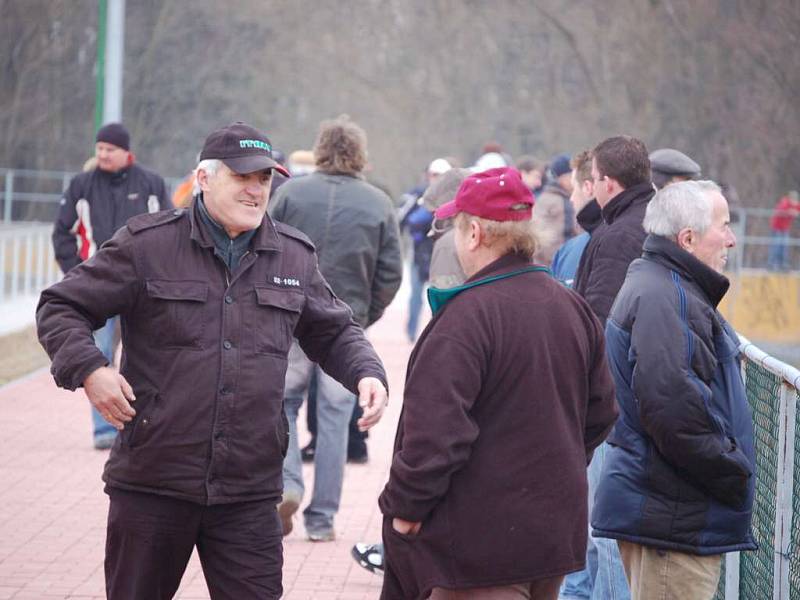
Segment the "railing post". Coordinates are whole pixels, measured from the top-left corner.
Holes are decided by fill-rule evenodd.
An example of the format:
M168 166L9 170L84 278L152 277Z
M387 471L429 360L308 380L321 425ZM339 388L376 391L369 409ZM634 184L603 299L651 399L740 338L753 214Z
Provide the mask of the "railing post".
M794 472L795 434L796 411L797 407L790 386L782 381L780 395L779 416L778 457L776 491L775 555L774 572L774 600L789 600L790 584L789 578L792 511L792 500Z
M12 238L12 254L11 277L11 285L10 298L14 299L18 296L19 284L19 254L20 240L18 235L14 234Z
M0 300L6 300L6 284L7 280L6 265L6 249L7 243L5 238L0 238Z
M14 169L7 169L5 176L4 212L4 223L10 223L12 219L13 190L14 184Z
M24 279L24 294L28 296L34 293L33 283L35 278L35 274L33 270L33 241L34 231L31 229L29 233L25 237L25 266L23 275Z
M733 552L725 554L725 600L739 600L740 594L740 552Z

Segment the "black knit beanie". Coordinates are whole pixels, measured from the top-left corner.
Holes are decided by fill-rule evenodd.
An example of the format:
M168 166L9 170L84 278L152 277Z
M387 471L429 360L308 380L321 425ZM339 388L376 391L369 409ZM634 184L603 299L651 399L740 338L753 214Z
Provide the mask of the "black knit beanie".
M120 123L109 123L99 129L96 136L96 142L103 142L111 144L127 151L130 149L130 137L126 128Z

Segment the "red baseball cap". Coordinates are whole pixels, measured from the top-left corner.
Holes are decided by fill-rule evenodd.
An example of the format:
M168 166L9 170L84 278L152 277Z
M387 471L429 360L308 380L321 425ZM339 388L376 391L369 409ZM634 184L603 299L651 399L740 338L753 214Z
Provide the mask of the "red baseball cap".
M512 167L499 167L473 174L463 181L453 201L440 206L435 212L436 218L443 219L450 218L461 212L495 221L518 221L531 219L534 197L522 180L520 173Z

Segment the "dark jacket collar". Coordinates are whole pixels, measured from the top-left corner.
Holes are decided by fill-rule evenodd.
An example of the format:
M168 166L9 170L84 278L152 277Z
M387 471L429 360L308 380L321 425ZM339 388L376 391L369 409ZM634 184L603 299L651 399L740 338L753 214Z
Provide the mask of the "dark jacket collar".
M595 198L593 199L581 209L576 216L578 224L587 232L591 234L603 221L602 211Z
M603 219L607 224L611 224L614 220L634 206L640 204L645 204L651 199L655 192L653 185L649 182L629 187L621 192L602 208L602 215Z
M488 264L465 281L465 284L494 275L510 272L533 265L533 263L520 254L515 253L511 253L503 256Z
M254 251L282 251L282 245L274 223L267 213L261 224L256 230L252 240L251 246ZM200 217L199 213L198 200L202 200L202 192L192 204L190 209L191 239L195 241L203 247L212 249L215 245L214 241Z
M643 246L644 258L652 260L661 264L668 268L676 271L686 279L694 282L703 292L711 304L716 308L729 288L729 280L723 275L719 273L681 248L674 242L662 236L649 234L645 240Z
M112 172L103 170L99 168L94 169L100 177L106 178L112 185L119 185L127 180L132 165L130 164L117 171Z

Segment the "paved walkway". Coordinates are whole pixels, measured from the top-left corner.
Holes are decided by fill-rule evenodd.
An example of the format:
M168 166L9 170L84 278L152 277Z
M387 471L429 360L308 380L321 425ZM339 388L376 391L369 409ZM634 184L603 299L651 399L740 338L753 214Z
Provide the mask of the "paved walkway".
M74 393L57 389L46 369L0 389L0 600L104 599L103 563L107 501L100 478L106 454L92 449L88 403L82 392ZM405 295L401 295L369 334L388 370L391 393L389 411L374 429L369 441L370 463L347 466L342 506L336 522L337 541L329 543L306 542L300 522L285 540L284 590L286 600L319 599L361 600L378 598L382 579L360 568L350 557L350 548L356 541L380 539L380 516L376 501L387 476L394 433L400 410L406 363L411 347L403 333ZM176 598L184 600L210 598L195 554L191 560ZM311 471L305 473L310 490Z

